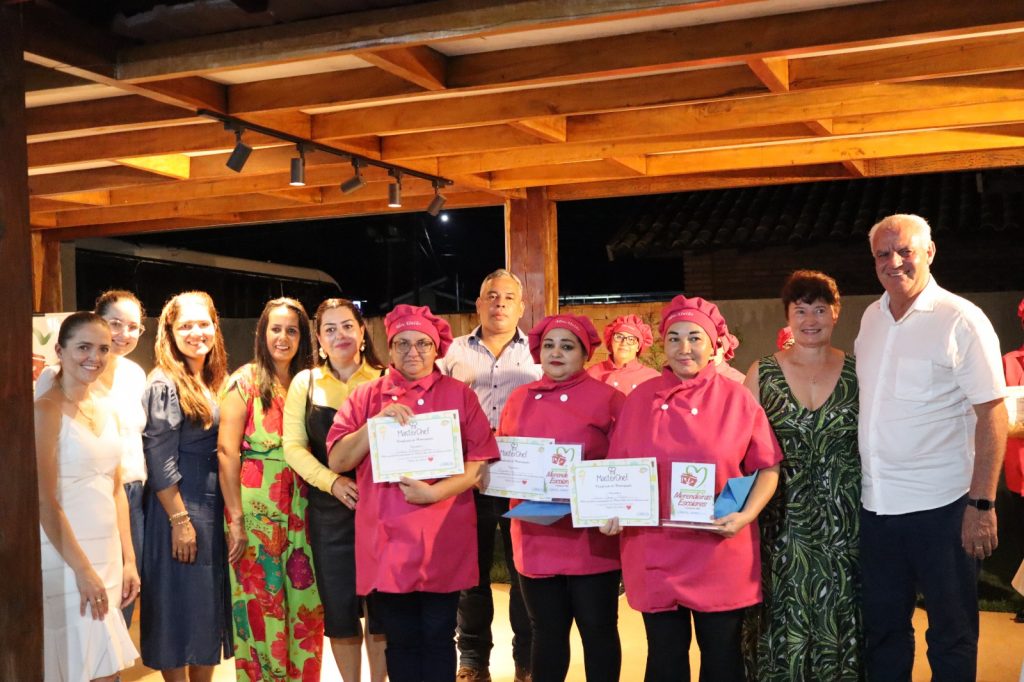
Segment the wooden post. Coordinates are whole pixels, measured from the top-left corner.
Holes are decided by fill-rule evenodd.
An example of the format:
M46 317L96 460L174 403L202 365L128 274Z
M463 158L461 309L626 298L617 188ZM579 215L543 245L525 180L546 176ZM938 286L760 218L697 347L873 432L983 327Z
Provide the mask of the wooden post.
M31 336L32 280L29 228L24 83L22 5L0 5L0 150L0 269L5 279L4 295L0 297L0 318L8 322L0 326L0 344L6 361L0 364L0 402L4 410L5 429L0 454L5 480L0 528L0 566L4 566L0 594L0 680L41 681L43 672L42 603L38 500L34 443L31 373Z
M51 312L59 312L63 311L62 290L61 247L60 241L47 238L43 232L31 232L33 283L33 310L38 313Z
M526 310L520 325L526 331L544 316L558 313L558 257L556 204L548 199L547 188L527 188L525 199L506 199L505 207L506 267L523 279Z

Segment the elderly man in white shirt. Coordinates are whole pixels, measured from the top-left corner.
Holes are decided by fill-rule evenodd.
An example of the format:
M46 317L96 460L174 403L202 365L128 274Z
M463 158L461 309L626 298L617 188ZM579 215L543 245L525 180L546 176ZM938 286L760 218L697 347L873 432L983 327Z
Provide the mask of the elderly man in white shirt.
M979 307L941 288L929 274L936 250L927 221L914 215L892 215L874 226L869 235L877 275L886 292L865 311L855 346L860 395L859 443L862 465L861 554L868 678L873 681L911 681L915 639L911 619L918 591L923 594L928 615L928 657L935 682L975 680L978 632L977 576L979 561L991 554L998 544L995 497L1007 431L999 342L991 324Z

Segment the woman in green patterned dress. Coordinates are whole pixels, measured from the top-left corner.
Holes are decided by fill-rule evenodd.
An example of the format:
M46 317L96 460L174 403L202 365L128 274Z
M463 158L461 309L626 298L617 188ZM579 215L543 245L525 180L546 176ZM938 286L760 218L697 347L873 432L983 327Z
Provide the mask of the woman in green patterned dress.
M861 473L857 439L858 391L853 357L831 346L831 337L840 309L840 296L834 280L821 272L803 270L792 273L782 289L782 301L795 344L753 363L744 382L763 406L784 453L778 489L760 517L764 603L752 611L748 632L748 671L750 679L765 682L827 680L831 682L863 680L862 635L858 559L860 488Z
M230 378L220 406L221 423L218 444L221 486L225 501L235 643L236 674L238 681L319 680L324 627L323 610L314 578L306 526L307 491L305 482L285 463L282 443L284 399L292 377L312 364L312 345L309 318L299 302L285 297L268 301L257 325L253 362L241 367Z

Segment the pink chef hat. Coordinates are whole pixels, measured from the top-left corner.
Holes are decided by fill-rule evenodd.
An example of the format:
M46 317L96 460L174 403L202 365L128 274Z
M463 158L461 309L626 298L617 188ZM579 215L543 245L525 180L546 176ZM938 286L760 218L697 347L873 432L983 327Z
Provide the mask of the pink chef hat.
M776 343L778 350L783 350L793 344L795 340L791 329L788 325L779 329L777 336Z
M439 358L444 356L453 339L449 323L431 312L428 306L414 306L406 304L399 304L384 319L388 344L397 333L410 330L421 332L430 337L437 347L437 354Z
M629 334L639 339L638 355L653 344L653 336L651 328L639 316L630 314L618 317L606 326L604 330L603 341L605 346L610 352L613 334L620 332Z
M728 329L724 318L716 305L700 297L694 297L688 298L682 295L678 295L662 308L661 315L660 332L663 338L669 327L675 323L683 321L695 323L703 329L709 336L713 345L717 346L719 338L728 334Z
M560 314L545 317L530 330L528 337L530 350L535 362L540 363L540 350L543 339L550 330L556 328L566 329L573 333L580 341L586 352L586 359L589 360L592 356L594 349L600 344L600 337L590 318L580 315Z
M723 338L722 345L724 350L723 359L725 361L729 361L735 357L735 350L740 344L739 339L734 335L729 332L726 327L726 332Z

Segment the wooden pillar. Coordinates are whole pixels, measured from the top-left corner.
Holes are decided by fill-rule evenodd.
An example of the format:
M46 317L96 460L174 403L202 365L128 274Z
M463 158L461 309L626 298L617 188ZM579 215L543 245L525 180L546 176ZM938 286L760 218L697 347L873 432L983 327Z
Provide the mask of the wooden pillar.
M0 259L0 271L5 279L4 295L0 297L0 318L8 322L0 326L0 346L6 361L0 364L0 402L3 406L5 427L0 449L0 464L4 470L3 505L0 523L0 564L3 568L0 597L0 680L38 681L42 679L42 598L39 536L39 516L34 443L31 368L32 271L29 226L21 5L0 5L0 150Z
M528 188L525 199L507 199L505 205L506 267L523 279L526 310L520 326L527 330L544 316L558 313L558 257L556 204L548 199L546 188Z
M60 241L47 238L41 231L31 233L33 285L33 311L39 313L63 311L62 291L61 246Z

